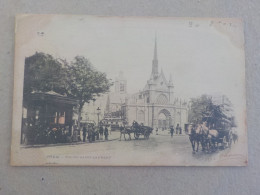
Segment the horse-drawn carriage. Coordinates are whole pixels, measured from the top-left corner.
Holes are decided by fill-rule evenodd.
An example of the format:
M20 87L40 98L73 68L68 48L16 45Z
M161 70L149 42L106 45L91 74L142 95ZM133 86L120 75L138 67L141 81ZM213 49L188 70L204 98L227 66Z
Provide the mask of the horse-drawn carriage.
M144 137L144 139L149 139L150 134L151 134L153 129L152 128L148 126L140 125L136 122L134 120L132 127L134 134L135 139L138 139L140 135L143 135Z
M201 144L202 148L202 150L210 151L214 151L220 148L224 149L228 147L230 148L231 147L233 135L231 130L232 128L231 123L227 120L222 120L216 121L211 117L205 117L202 124L187 124L186 126L187 130L185 129L189 136L191 144L192 144L193 152L195 152L195 145L197 142L197 147L196 151L198 151L199 146L199 142Z
M132 125L133 126L126 126L121 128L120 131L120 139L121 141L121 136L124 135L124 138L126 141L125 134L128 134L129 138L130 141L131 139L131 133L133 133L135 139L139 139L140 136L144 136L144 139L149 139L150 135L152 132L153 128L149 127L150 126L145 126L141 124L142 125L138 124L135 120Z

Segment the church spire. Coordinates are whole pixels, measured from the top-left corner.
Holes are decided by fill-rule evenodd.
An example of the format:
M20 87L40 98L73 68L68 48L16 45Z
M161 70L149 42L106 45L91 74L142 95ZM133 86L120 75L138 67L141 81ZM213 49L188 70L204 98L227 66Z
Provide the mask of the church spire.
M158 66L157 51L157 38L155 35L155 44L154 51L154 55L152 63L152 74L153 78L157 78L158 76Z
M154 54L154 60L157 60L157 36L155 34L155 41Z

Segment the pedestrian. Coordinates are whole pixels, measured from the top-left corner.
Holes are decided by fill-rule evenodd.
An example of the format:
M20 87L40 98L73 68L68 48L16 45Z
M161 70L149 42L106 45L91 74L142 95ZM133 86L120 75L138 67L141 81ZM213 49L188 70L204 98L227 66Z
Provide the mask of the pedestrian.
M178 135L179 131L179 127L180 129L179 124L177 124L176 129L176 135Z
M92 128L89 124L88 129L88 137L90 144L92 141Z
M121 137L124 130L124 128L121 124L119 129L120 131L120 140L121 142ZM125 134L124 135L125 137Z
M83 130L83 142L85 142L87 130L86 127L86 125L84 125Z
M95 129L95 132L96 140L99 140L99 129L98 125Z
M81 141L81 136L80 131L81 133L80 126L78 129L78 133L77 136L78 134L78 139L76 140Z
M170 128L171 137L173 137L174 129L172 125Z
M93 124L92 131L92 141L95 142L95 139L96 133L94 125Z
M103 135L104 131L102 124L99 129L100 139L104 140L103 139Z
M73 142L77 142L78 140L78 130L76 125L74 126L73 137ZM51 130L51 132L52 132L52 131Z
M26 144L27 146L28 142L28 126L27 122L23 121L22 125L23 123L22 128L22 137L21 144Z
M180 136L182 133L182 128L180 126L179 131Z
M108 129L106 125L104 133L105 137L105 140L108 140Z
M108 127L109 134L111 135L111 132L112 128L110 124Z
M156 135L158 135L158 126L156 129Z

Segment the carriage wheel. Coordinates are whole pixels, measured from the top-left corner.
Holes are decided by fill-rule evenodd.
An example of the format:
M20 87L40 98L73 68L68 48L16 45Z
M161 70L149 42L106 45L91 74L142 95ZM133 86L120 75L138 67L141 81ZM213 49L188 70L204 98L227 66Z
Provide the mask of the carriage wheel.
M231 148L232 143L232 139L231 141L230 139L228 147Z
M135 139L138 139L139 138L139 134L135 133L134 135Z
M149 132L146 132L145 134L145 138L148 139L149 139Z
M232 143L232 139L230 138L229 137L228 147L231 148Z

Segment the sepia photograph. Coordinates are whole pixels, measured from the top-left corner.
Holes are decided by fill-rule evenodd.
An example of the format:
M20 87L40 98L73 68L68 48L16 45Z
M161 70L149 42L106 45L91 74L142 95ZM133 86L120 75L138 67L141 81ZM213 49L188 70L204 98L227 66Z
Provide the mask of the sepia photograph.
M248 166L246 114L245 63L243 21L235 18L182 18L160 17L115 17L72 15L18 15L16 19L15 38L14 89L12 128L11 162L12 166Z

